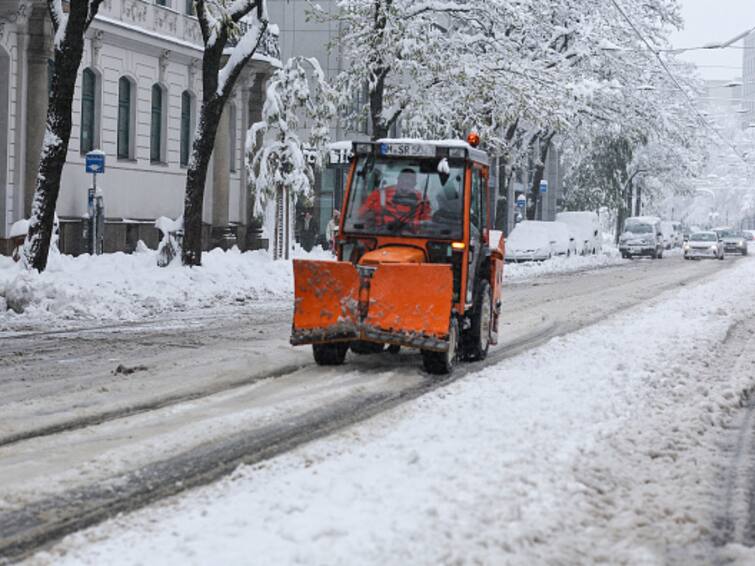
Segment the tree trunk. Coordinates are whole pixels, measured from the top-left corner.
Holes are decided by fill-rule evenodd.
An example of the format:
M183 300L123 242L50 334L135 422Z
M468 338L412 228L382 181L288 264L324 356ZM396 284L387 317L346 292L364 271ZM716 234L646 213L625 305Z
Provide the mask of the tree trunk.
M544 177L546 159L555 133L550 133L545 136L540 138L540 143L537 163L535 168L530 191L532 196L532 205L527 208L527 220L535 220L537 215L538 206L540 199L540 184Z
M84 34L99 7L99 2L92 2L90 15L90 0L71 0L65 33L60 42L55 45L53 59L54 67L46 119L46 129L33 199L29 229L24 246L24 262L27 268L43 271L47 264L62 171L65 164L72 124L71 114L76 80L83 53L84 41Z
M197 134L192 147L192 154L187 171L184 213L184 235L182 255L183 265L201 266L202 244L202 224L204 193L209 164L214 146L219 122L222 114L225 98L214 94L202 104Z

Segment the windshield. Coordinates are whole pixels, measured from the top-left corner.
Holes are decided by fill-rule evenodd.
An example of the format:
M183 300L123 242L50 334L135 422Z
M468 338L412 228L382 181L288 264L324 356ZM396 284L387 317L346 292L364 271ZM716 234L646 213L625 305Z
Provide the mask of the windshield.
M715 242L717 239L716 234L712 233L697 233L691 235L690 240L699 241L704 241L709 242L707 241Z
M652 225L649 224L631 223L626 225L625 232L637 234L643 234L652 233Z
M715 231L717 232L720 238L730 238L737 237L737 235L734 231L730 230L719 230Z
M463 163L449 164L446 159L402 159L367 156L360 156L357 162L345 220L345 231L385 235L402 235L461 239L463 232L463 204L464 168Z

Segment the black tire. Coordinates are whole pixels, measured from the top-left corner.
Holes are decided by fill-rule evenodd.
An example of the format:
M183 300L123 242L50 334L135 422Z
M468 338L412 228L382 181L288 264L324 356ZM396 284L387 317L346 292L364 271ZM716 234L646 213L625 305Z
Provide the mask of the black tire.
M459 339L458 323L455 318L452 318L449 330L449 350L446 352L440 352L425 350L421 350L424 370L432 375L447 375L452 371L456 363Z
M489 350L491 329L493 313L492 296L492 291L488 281L482 281L478 286L478 291L475 303L475 309L472 315L470 328L462 334L463 355L464 359L472 361L481 360L485 359Z
M719 260L723 261L725 258L725 254L722 253L718 258Z
M748 254L748 252L746 249L742 251L742 255L745 256L749 255Z
M349 347L349 343L338 343L334 344L313 344L312 346L314 359L317 364L323 366L334 366L343 364Z
M384 348L384 344L365 341L355 341L350 344L350 348L353 353L360 355L366 355L377 354L383 352Z

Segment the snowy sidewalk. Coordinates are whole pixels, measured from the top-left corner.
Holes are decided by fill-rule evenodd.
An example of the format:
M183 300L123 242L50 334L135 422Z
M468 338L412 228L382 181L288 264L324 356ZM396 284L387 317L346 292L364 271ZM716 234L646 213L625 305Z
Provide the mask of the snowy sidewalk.
M705 283L666 294L658 300L464 378L368 422L260 465L240 469L229 479L72 536L33 562L64 564L208 563L326 564L447 563L526 564L560 563L663 564L708 541L717 496L714 472L720 430L755 381L749 368L727 371L710 363L732 325L755 315L751 286L740 284L755 277L755 261L744 260Z

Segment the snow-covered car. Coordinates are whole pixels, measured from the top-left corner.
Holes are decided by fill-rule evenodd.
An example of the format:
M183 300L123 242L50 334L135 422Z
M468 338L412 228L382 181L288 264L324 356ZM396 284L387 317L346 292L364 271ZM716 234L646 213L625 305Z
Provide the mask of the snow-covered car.
M570 256L577 253L575 238L568 226L564 223L556 221L550 222L537 222L546 228L550 236L550 242L553 255L557 255Z
M735 253L743 255L748 255L748 245L743 234L728 228L720 228L714 230L717 234L719 238L723 240L723 244L725 253Z
M656 217L649 216L631 217L625 220L624 229L619 239L619 250L623 258L631 258L637 256L648 256L654 259L661 259L663 254L664 245L660 219Z
M684 258L688 260L692 259L707 258L724 260L724 246L723 242L715 231L704 231L691 234L688 240L683 247L683 252Z
M552 257L551 239L548 230L541 222L527 221L517 224L508 237L506 241L505 256L505 260L509 262L514 261L543 261Z
M670 221L661 221L661 231L663 239L663 244L665 249L671 249L677 245L676 240L676 233L674 227L674 223Z
M556 221L561 222L566 224L572 232L575 238L575 243L576 251L582 255L595 254L602 251L602 244L600 236L600 227L598 215L594 212L586 211L569 211L556 214Z
M755 242L755 230L743 230L742 232L749 244Z

